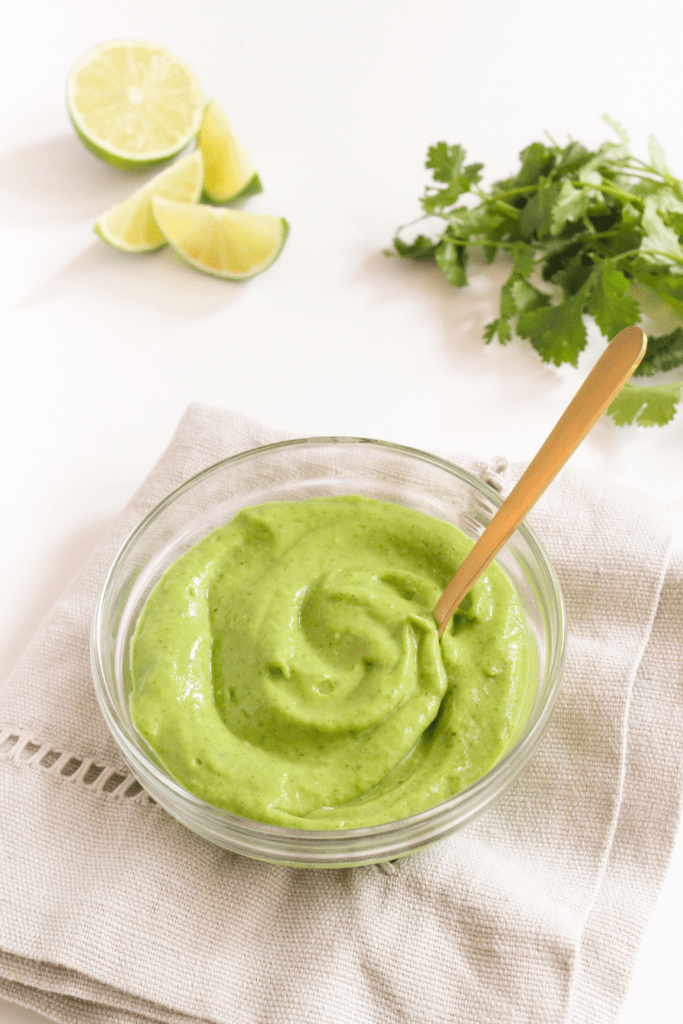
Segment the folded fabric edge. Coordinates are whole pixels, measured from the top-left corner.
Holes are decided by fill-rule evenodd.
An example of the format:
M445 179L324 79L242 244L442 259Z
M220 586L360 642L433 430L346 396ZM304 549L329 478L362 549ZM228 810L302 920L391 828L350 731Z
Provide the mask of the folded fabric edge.
M169 1011L156 1005L152 1005L153 1017L145 1013L144 1001L140 1000L140 1008L124 1007L115 1004L121 997L120 991L112 992L103 986L93 983L92 998L88 999L60 992L59 988L46 989L16 981L0 976L0 997L50 1018L59 1024L198 1024L197 1018ZM19 972L26 972L23 964L18 967Z
M626 993L642 936L665 876L677 834L683 790L683 769L679 753L683 746L683 649L670 641L683 620L683 551L673 550L663 584L649 639L634 679L627 726L627 743L621 799L609 854L585 923L573 981L566 1024L590 1024L598 1019L606 1024L615 1018ZM669 786L661 786L662 777L669 779ZM620 929L613 928L615 919L620 921Z

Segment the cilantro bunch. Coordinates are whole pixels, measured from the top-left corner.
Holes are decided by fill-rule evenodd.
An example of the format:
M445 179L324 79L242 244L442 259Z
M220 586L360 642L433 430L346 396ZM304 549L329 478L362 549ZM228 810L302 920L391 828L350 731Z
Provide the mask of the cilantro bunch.
M442 218L444 230L436 240L420 233L410 244L395 236L393 253L406 258L434 260L449 282L459 287L466 285L468 258L472 247L481 247L489 264L501 250L511 258L511 274L501 290L499 317L485 327L485 342L508 343L514 332L529 341L546 362L576 364L587 339L583 316L589 313L607 339L641 319L640 306L629 290L632 282L650 289L683 321L683 185L667 167L662 149L653 137L649 144L649 163L632 156L626 134L617 123L605 118L619 138L591 151L575 140L564 146L534 142L520 153L521 165L515 176L495 183L488 192L479 186L483 164L467 163L464 147L440 142L429 148L426 166L434 178L421 200L425 218ZM646 386L627 384L608 411L617 423L664 424L672 419L681 396L681 382ZM683 327L677 326L670 334L649 339L647 354L635 373L645 377L683 364ZM541 281L557 287L550 292L535 285L539 269Z

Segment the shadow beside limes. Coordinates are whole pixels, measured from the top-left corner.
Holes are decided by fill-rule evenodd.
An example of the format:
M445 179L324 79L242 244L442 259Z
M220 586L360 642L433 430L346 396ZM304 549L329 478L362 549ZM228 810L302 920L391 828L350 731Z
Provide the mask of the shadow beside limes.
M13 225L46 226L82 222L85 240L89 239L96 220L105 210L127 198L159 171L159 167L143 172L123 171L110 166L89 152L74 134L54 137L27 145L0 158L0 221ZM133 254L121 252L92 236L92 242L33 292L18 302L18 307L32 306L73 290L94 288L116 302L124 301L158 309L171 315L190 318L209 315L237 301L249 284L228 282L195 271L167 247L155 253Z
M155 172L138 173L118 171L97 158L87 150L74 134L59 136L32 143L0 157L0 221L16 224L46 224L78 221L88 218L94 220L110 206L123 200L146 181Z
M155 252L143 254L131 254L119 251L94 237L92 243L66 264L33 292L17 303L17 308L34 306L72 291L95 290L117 304L123 302L157 309L168 316L192 319L207 316L238 302L251 282L229 282L201 273L192 268L167 246Z

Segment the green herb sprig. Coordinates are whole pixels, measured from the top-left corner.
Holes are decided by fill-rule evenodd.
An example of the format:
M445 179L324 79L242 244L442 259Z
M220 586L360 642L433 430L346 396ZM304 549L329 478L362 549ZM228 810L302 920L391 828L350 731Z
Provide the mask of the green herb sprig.
M587 340L583 316L589 313L607 339L642 318L639 303L630 292L632 282L648 288L683 321L683 185L668 168L661 146L651 138L648 163L632 156L627 135L619 124L605 117L619 141L607 141L593 152L572 139L563 147L553 141L533 143L520 153L520 168L514 177L494 183L489 192L480 187L483 164L467 163L464 147L440 142L429 148L426 164L433 177L421 200L424 218L441 218L445 226L436 240L420 233L412 242L403 241L398 230L391 252L404 258L434 260L451 285L466 286L468 259L473 246L482 248L488 263L502 250L512 261L511 273L501 290L499 316L484 329L485 341L509 342L514 332L531 343L545 362L576 365ZM664 425L672 419L681 396L681 382L645 386L628 384L607 410L618 424ZM648 352L635 374L645 377L683 364L683 327L677 326L670 334L649 339ZM542 280L559 287L559 298L535 286L530 278L538 268ZM464 206L462 196L476 200Z

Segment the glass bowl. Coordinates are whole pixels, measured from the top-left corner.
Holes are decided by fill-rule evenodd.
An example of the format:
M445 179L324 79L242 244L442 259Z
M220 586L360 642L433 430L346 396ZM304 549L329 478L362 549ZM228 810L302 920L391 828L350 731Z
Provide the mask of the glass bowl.
M505 755L478 781L442 803L404 819L372 827L326 831L286 828L248 820L214 807L188 792L171 777L133 725L128 708L130 647L137 619L149 594L167 567L208 533L232 519L240 509L272 501L355 494L410 507L454 524L474 539L479 536L503 501L501 497L481 480L454 464L420 451L380 441L340 437L305 438L266 446L225 459L195 476L160 502L128 537L111 566L99 598L93 622L91 650L94 683L101 710L127 765L152 798L183 824L206 839L231 851L266 861L304 867L339 867L374 863L401 857L442 839L466 825L498 800L528 762L549 720L562 681L565 646L565 621L561 591L545 550L526 523L518 529L496 560L516 587L532 642L532 673L536 678L516 739Z

